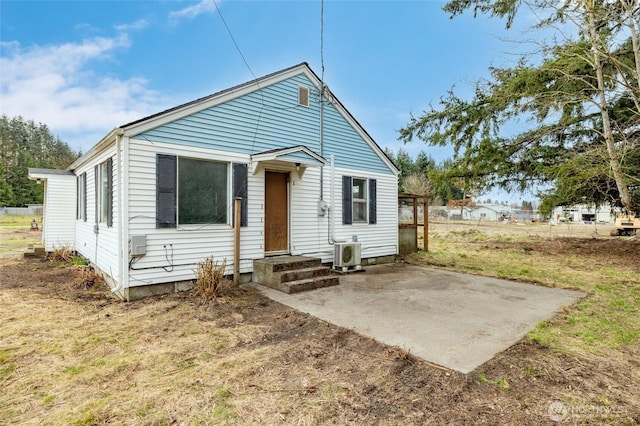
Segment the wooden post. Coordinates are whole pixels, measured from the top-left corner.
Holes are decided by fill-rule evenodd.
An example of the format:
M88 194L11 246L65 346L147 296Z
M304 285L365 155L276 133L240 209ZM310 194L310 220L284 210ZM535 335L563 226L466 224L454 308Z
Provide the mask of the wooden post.
M233 281L234 285L238 285L240 277L240 238L241 216L241 206L242 198L238 197L234 199L234 268Z
M417 199L414 195L412 198L413 206L413 225L415 233L416 248L415 246L416 252L419 248L418 229L419 226L418 223L419 223L418 216Z
M429 231L428 233L429 221L429 201L428 197L424 197L426 198L423 198L423 221L424 227L423 231L424 243L424 251L428 251L428 237Z

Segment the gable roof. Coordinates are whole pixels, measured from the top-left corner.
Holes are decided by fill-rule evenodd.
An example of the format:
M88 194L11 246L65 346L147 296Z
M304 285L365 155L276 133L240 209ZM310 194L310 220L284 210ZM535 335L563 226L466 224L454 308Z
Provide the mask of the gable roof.
M95 146L68 168L72 170L81 164L94 153L115 139L116 134L134 137L147 131L222 103L259 90L266 86L282 81L302 73L313 83L318 91L322 90L323 82L305 61L293 66L197 99L165 110L120 126L109 133ZM333 101L335 108L350 125L373 150L390 170L397 175L399 171L392 161L375 141L331 91L325 85L324 89L327 97Z

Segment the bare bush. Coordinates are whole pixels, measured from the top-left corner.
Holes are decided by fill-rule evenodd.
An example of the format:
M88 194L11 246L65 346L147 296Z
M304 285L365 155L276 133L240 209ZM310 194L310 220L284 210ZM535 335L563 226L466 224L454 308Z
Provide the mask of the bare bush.
M413 174L406 177L403 183L403 187L405 192L416 195L425 196L431 196L432 187L431 183L426 176L418 174Z
M221 295L229 283L229 280L225 278L226 258L220 263L211 256L197 263L196 278L195 288L198 295L207 301L215 300L219 296Z
M73 256L73 251L66 245L62 245L57 247L56 247L50 255L53 260L61 262L70 262Z

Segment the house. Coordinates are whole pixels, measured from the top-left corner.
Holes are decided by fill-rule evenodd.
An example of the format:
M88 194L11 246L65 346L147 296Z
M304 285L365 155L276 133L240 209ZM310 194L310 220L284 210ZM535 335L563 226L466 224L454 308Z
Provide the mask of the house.
M614 208L608 203L598 206L592 203L581 203L583 204L578 204L562 206L557 206L553 211L551 219L552 223L561 223L565 222L582 223L600 223L607 224L615 222L615 212L619 210Z
M509 206L489 204L478 204L472 208L469 214L469 219L473 221L491 221L495 222L501 218L509 218L513 214L512 210Z
M365 263L394 256L398 252L397 169L371 137L322 82L305 62L266 76L115 128L65 171L31 170L30 178L45 181L44 244L47 251L64 244L87 259L122 299L130 300L152 293L179 290L194 277L197 262L208 256L234 263L233 199L241 199L239 265L243 280L249 280L254 261L273 255L287 254L318 257L324 262L333 262L335 242L358 240Z

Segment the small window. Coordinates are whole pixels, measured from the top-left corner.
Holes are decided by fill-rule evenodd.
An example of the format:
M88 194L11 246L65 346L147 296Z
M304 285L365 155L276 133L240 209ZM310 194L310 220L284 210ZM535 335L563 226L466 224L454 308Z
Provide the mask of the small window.
M112 160L110 157L108 160L96 166L94 170L95 172L95 183L96 207L95 211L96 217L96 223L106 223L110 228L112 225L112 209L113 199L112 168Z
M353 218L352 216L354 222L367 222L367 180L359 178L353 178L353 182L352 186L353 194L352 200L353 204Z
M186 158L178 158L178 224L228 224L228 163Z
M86 195L86 173L82 173L81 175L77 176L77 214L76 219L86 221L87 219L87 215L86 204L87 200Z
M298 91L298 102L300 106L308 107L309 105L309 88L305 86L299 86Z
M345 225L361 222L367 222L371 224L377 224L377 183L376 179L371 179L357 178L349 176L342 176L342 223Z
M110 208L108 199L109 193L109 185L107 163L101 163L99 171L100 173L100 223L106 223L108 219L109 213L109 208Z

